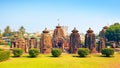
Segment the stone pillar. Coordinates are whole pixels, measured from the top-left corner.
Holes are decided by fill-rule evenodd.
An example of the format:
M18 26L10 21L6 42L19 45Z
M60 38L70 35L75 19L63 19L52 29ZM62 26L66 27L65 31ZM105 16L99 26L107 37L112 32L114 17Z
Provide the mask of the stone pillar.
M93 29L92 31L90 27L85 36L85 46L87 49L88 47L91 53L96 53L96 40L94 32L93 34Z
M105 36L105 33L108 27L106 26L104 27L103 28L101 32L100 30L99 37L100 35L100 40L99 45L98 52L101 52L102 48L105 48L107 46L105 45L107 40Z
M81 42L80 39L80 34L78 33L78 29L77 31L75 27L73 31L72 29L72 32L70 36L70 50L69 48L71 54L72 53L77 53L79 47L80 48L81 47L80 42Z
M52 44L51 39L51 37L48 30L47 29L46 27L45 30L44 29L42 36L41 34L40 47L41 53L45 53L43 54L47 53L51 53Z
M65 37L64 32L60 25L58 23L58 27L57 25L56 28L54 31L52 41L52 46L55 48L59 48L63 50L64 49L64 45Z

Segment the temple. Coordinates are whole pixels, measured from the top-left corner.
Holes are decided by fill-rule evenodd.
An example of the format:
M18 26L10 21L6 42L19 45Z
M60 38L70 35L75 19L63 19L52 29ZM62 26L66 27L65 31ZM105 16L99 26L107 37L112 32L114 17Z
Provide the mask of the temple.
M41 53L45 54L47 53L51 53L51 49L54 48L60 48L63 52L68 53L68 52L71 53L77 53L79 47L80 48L82 47L89 48L90 52L92 53L96 53L96 38L93 30L90 28L87 30L85 36L84 35L82 36L80 36L79 31L75 28L73 29L71 34L69 36L68 34L66 35L64 34L64 30L61 28L63 27L58 24L54 30L54 32L53 30L50 34L50 32L46 27L44 31L43 29L41 36L40 34L39 37L31 36L27 37L29 36L25 36L22 38L20 38L17 33L14 34L14 38L11 41L11 49L18 48L22 48L26 54L29 50L29 49L33 48L37 48L39 49ZM98 47L98 52L101 52L102 48L105 48L106 47L105 43L107 40L105 36L105 33L108 27L106 25L100 32L99 34L100 38L100 39ZM81 39L83 36L83 40L85 37L85 41L82 41L81 43Z
M72 53L77 53L79 47L80 48L81 47L80 40L80 34L78 33L78 29L77 31L75 27L72 31L72 32L70 36L70 50L69 48L71 54Z
M102 48L105 48L107 46L105 45L107 40L105 36L105 33L108 27L106 26L104 26L102 30L101 30L99 34L100 38L99 47L98 52L101 52Z
M91 53L96 53L96 40L94 32L93 34L93 29L92 31L90 27L85 36L85 46L87 49L88 47Z
M65 37L64 32L60 25L58 23L58 27L57 25L56 27L53 34L52 40L52 44L53 48L59 48L63 50L64 50L64 45Z
M48 30L47 29L46 27L41 36L40 45L41 43L40 47L41 53L47 54L45 53L51 53L52 45L51 37Z

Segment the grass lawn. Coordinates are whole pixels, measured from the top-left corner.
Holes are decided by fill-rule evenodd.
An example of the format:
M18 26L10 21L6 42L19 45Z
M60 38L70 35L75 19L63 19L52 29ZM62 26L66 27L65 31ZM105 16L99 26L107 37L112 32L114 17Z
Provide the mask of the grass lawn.
M120 68L120 54L116 53L114 56L115 57L106 58L108 57L100 57L100 54L94 54L87 56L89 57L83 58L77 57L77 55L73 54L62 54L60 57L56 58L51 56L51 54L41 54L36 58L29 58L27 54L24 55L19 58L11 57L10 59L6 61L0 62L0 68Z

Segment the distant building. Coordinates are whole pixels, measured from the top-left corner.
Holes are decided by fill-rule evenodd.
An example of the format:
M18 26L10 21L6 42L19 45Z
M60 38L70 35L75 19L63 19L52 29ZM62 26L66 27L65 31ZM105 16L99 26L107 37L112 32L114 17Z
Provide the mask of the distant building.
M81 41L81 44L84 45L85 39L85 35L86 34L82 33L80 35L81 39L80 37Z
M66 36L68 36L69 35L68 30L68 26L61 26L62 30L63 29L65 37Z
M52 38L53 34L54 30L48 30L50 35L51 35Z

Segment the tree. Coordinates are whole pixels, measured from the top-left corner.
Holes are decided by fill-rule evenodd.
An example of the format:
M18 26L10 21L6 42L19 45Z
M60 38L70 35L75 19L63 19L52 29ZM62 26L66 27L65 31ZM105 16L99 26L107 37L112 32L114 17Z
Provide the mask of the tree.
M0 29L0 40L2 38L2 34Z
M118 23L114 23L116 24L111 25L106 31L105 35L109 42L110 41L114 41L118 44L119 44L120 38L120 24Z
M6 37L10 37L11 35L11 30L9 26L7 26L4 30L4 36Z
M19 31L23 36L25 33L25 29L22 25L19 30Z
M19 38L23 38L23 36L25 33L25 29L22 25L19 30Z

